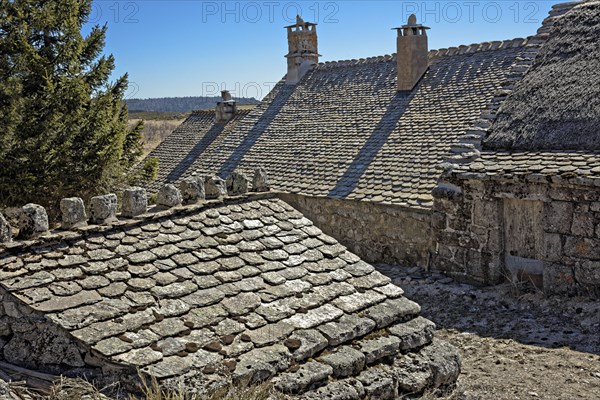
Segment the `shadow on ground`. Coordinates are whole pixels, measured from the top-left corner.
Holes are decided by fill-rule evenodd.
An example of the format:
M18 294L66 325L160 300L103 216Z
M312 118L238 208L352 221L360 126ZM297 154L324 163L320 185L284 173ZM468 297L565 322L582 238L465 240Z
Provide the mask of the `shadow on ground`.
M471 334L499 339L511 339L520 343L548 348L569 348L576 351L600 355L600 302L582 298L574 298L546 297L540 292L525 293L516 291L510 284L500 286L481 288L455 282L439 274L425 273L397 266L379 265L378 270L393 279L395 283L404 289L406 296L422 305L422 315L436 323L438 329L456 330L465 334Z

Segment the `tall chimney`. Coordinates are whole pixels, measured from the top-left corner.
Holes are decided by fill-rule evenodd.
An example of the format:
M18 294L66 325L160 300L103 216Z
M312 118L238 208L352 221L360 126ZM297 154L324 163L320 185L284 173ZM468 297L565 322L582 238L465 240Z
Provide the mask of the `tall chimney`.
M215 110L215 123L224 123L230 121L234 117L236 110L236 101L232 97L229 91L223 90L221 93L222 101L217 102L217 106Z
M392 28L397 30L398 34L397 41L397 81L398 91L411 91L416 85L428 69L428 40L426 30L430 28L417 23L416 16L413 14L408 17L408 23L399 28Z
M288 65L286 79L286 84L296 84L312 67L318 63L318 52L316 23L304 22L300 16L298 16L295 25L286 26L288 34L288 43L289 51L286 56Z

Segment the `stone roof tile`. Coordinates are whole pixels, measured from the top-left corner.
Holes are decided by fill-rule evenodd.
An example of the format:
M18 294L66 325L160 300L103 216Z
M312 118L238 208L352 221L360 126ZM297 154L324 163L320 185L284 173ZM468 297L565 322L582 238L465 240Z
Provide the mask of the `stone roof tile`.
M431 323L417 317L420 307L402 296L402 291L332 238L324 234L292 207L270 194L223 203L211 202L177 209L128 222L118 221L113 227L89 227L67 236L54 234L30 243L0 247L2 270L18 269L19 276L6 275L0 279L4 316L9 326L21 329L31 324L40 337L15 335L5 339L31 349L22 359L10 358L10 362L25 363L60 371L65 362L87 369L110 365L119 378L135 374L137 368L162 380L186 374L187 378L201 381L224 371L233 371L218 379L247 379L253 382L283 373L275 387L292 388L300 395L307 391L314 393L310 382L361 375L368 384L371 365L392 359L401 351L419 352L431 342ZM129 249L125 258L113 250L129 243L147 245ZM49 357L44 351L68 353L68 358ZM302 245L309 236L318 243L316 248ZM216 230L205 230L204 223L217 220ZM305 370L317 375L309 379L296 372ZM234 223L240 221L238 230L224 229ZM258 240L245 232L261 232ZM392 326L391 333L375 330ZM162 236L169 237L169 243L157 240ZM181 235L189 230L198 235ZM404 328L403 322L415 320Z
M431 206L431 192L439 175L436 165L444 159L453 145L479 117L506 80L516 59L525 55L527 41L522 39L495 43L488 49L482 45L469 45L460 51L441 50L430 52L430 68L416 89L409 93L397 93L396 88L396 55L355 60L321 63L294 86L280 82L264 100L210 147L197 154L193 165L178 178L196 174L216 173L225 178L235 169L250 173L258 166L266 168L274 190L322 196L407 205L427 208ZM180 126L181 131L194 130L194 121L187 121Z

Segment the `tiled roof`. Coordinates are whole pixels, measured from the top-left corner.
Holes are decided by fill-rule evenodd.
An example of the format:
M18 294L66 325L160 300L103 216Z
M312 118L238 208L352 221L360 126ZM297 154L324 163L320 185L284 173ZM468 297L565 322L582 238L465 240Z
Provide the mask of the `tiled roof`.
M316 227L300 213L279 199L257 196L221 204L214 202L171 210L136 221L123 221L114 227L93 227L42 238L40 244L12 243L0 250L0 290L3 300L28 306L27 319L51 322L79 341L77 350L69 349L71 365L82 366L71 360L87 360L91 350L96 364L137 367L161 379L186 375L210 381L266 379L279 373L274 386L285 392L303 392L330 382L327 387L316 390L309 398L323 398L348 384L346 377L357 377L352 386L364 397L376 393L383 379L394 394L403 381L408 388L413 373L418 373L421 390L429 385L452 384L458 375L459 359L455 350L432 339L434 324L418 316L420 306L402 296L402 290ZM45 354L44 346L36 350L48 364L62 362ZM45 342L30 335L19 340ZM38 334L53 335L52 328ZM394 358L400 351L411 355Z
M311 195L372 201L422 207L431 206L431 192L439 175L435 167L442 160L458 137L479 117L502 84L508 78L514 61L526 51L524 39L480 44L430 52L431 66L417 88L410 93L397 93L396 88L396 61L393 55L366 59L323 63L319 64L294 87L279 83L268 97L227 135L200 155L193 165L198 174L215 172L224 177L236 169L248 171L262 165L268 172L274 189Z
M237 111L235 118L227 123L215 123L215 112L206 110L195 111L178 127L155 148L148 156L158 158L159 162L158 176L156 180L147 185L148 190L157 191L163 184L176 181L186 173L200 154L226 136L249 111L243 109Z
M600 153L596 152L576 151L520 151L516 152L500 151L483 151L479 157L469 164L458 165L453 168L452 175L464 179L493 180L522 180L539 183L551 181L567 181L573 184L600 186Z

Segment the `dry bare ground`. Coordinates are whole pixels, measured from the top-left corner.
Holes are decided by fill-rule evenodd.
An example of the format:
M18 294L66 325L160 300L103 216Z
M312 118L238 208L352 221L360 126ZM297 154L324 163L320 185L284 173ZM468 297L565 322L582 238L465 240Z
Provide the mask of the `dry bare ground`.
M495 287L481 288L457 283L440 275L424 274L415 269L410 270L395 266L379 266L380 271L390 276L405 290L406 296L421 304L424 316L435 322L438 328L437 336L455 345L461 352L463 359L463 368L457 391L448 399L459 400L500 400L533 399L564 400L583 399L600 400L600 302L582 298L545 297L542 293L534 291L527 293L510 284Z

